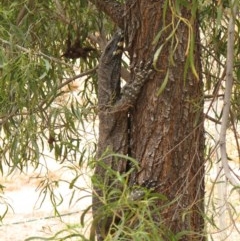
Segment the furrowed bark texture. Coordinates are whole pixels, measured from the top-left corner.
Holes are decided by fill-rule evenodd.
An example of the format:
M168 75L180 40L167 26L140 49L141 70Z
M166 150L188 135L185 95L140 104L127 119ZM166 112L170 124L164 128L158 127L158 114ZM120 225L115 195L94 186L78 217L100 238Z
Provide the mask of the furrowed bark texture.
M188 46L190 25L195 38L195 43L199 42L197 21L191 14L191 10L181 7L181 15L174 15L173 7L167 6L166 14L164 14L165 0L128 0L125 5L124 20L124 28L127 48L130 57L131 83L138 78L135 69L141 67L143 63L149 62L161 45L165 42L157 61L158 70L152 73L151 78L147 77L145 81L137 81L143 86L135 104L130 110L131 120L131 137L130 154L140 163L141 171L131 176L130 182L142 183L153 180L157 182L157 192L164 194L172 203L163 210L161 222L175 234L182 231L188 231L193 232L182 236L181 241L199 241L205 240L204 236L199 235L203 230L204 221L202 217L204 210L203 204L204 192L204 159L203 154L204 148L203 111L203 88L201 76L200 50L197 43L194 52L194 62L199 78L195 76L189 67L184 80L184 71L187 65L189 50ZM102 151L104 146L110 146L115 152L125 153L124 147L126 138L128 129L125 123L127 111L117 112L120 117L109 115L103 112L99 114L100 119L106 120L107 125L100 121L99 142L98 146ZM117 167L112 160L108 160L109 165L115 170L122 171L125 167L121 161ZM162 93L158 96L157 91L163 83L168 72L168 78L167 83ZM153 41L160 31L163 31L159 40L154 46ZM104 176L104 171L96 169L96 174ZM176 31L173 38L168 38L172 31ZM100 9L108 13L105 9L101 5ZM180 16L187 20L181 22ZM168 1L173 5L175 1ZM105 3L114 1L101 1ZM117 137L121 140L116 142ZM113 125L116 120L118 124ZM118 25L122 27L122 22Z
M181 21L175 33L176 35L173 46L170 41L165 44L158 59L157 66L160 71L154 73L154 77L145 84L135 106L131 112L132 118L131 151L133 157L140 162L141 170L134 179L141 183L145 180L156 180L159 186L157 191L164 194L171 201L175 200L172 205L164 210L163 215L166 225L175 233L186 230L201 233L204 223L201 215L204 211L203 205L204 189L204 159L203 155L204 147L203 110L203 88L201 76L200 51L197 46L194 51L196 72L200 75L198 80L189 69L184 81L184 71L186 64L186 54L189 32L189 27ZM163 1L148 1L139 0L135 1L128 1L127 8L128 13L126 23L130 54L132 58L132 65L148 58L154 48L161 46L174 28L173 26L164 30L157 46L152 45L153 40L163 27ZM181 17L185 18L191 22L195 38L195 42L199 41L198 36L198 27L196 21L192 23L190 10L182 8ZM156 92L160 87L166 75L169 70L168 82L163 92L159 97ZM165 22L165 27L172 22L177 23L178 17L173 20L171 11L168 7ZM193 235L185 235L181 240L204 240L203 236ZM169 60L175 46L176 50L172 56L174 63Z

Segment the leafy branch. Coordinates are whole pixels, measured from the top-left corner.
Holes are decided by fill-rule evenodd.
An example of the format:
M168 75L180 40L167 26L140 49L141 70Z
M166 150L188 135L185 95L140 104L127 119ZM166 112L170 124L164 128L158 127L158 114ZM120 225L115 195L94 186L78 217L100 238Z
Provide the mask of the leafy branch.
M33 55L45 57L47 59L51 61L65 65L69 67L72 67L72 65L60 60L61 59L51 56L50 56L46 54L41 51L40 50L36 52L31 49L28 49L21 46L17 44L13 45L18 49L28 54L33 54ZM4 44L7 45L12 46L12 43L1 38L0 37L0 41Z

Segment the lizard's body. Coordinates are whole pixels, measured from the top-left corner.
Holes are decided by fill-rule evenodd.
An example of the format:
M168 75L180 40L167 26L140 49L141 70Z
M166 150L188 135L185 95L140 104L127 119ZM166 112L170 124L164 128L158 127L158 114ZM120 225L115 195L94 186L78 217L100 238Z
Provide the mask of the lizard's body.
M121 111L112 112L113 106L120 100L121 96L120 80L121 66L121 60L123 48L122 44L123 38L122 34L118 32L107 45L101 57L98 70L98 96L99 118L99 136L97 157L101 158L103 154L107 149L112 152L126 155L128 143L127 142L127 128L128 130L127 121L127 110ZM115 170L124 171L124 167L120 168L118 162L114 169L112 160L105 161Z
M124 155L127 155L128 147L128 112L127 110L116 112L111 111L116 102L120 100L121 96L120 82L121 64L121 60L123 48L123 38L121 33L116 33L106 46L99 63L98 72L98 98L99 120L99 134L97 158L100 162L103 161L105 165L109 167L113 170L122 173L126 171L126 159L122 158L117 158L110 154L116 153ZM99 241L104 240L105 233L108 233L108 227L111 222L111 218L108 217L97 219L94 228L97 234L97 240ZM110 185L112 181L110 173L107 173L107 169L100 164L97 164L95 168L95 177L102 180L105 186ZM103 188L94 187L95 192L93 196L93 215L98 216L102 205L100 200L103 195Z
M128 155L130 151L129 142L129 107L133 106L138 97L142 87L147 80L151 72L151 61L145 64L142 61L135 69L135 78L130 83L125 85L121 93L120 83L121 65L121 60L123 48L123 36L118 31L108 43L104 50L100 59L98 70L98 98L99 120L99 135L97 157L100 163L96 165L94 178L102 180L102 186L94 186L93 205L93 215L94 219L91 232L92 237L96 231L98 241L102 241L107 233L110 225L112 221L111 217L104 216L104 214L102 199L104 195L103 189L105 186L105 191L110 185L112 189L118 186L111 184L115 181L108 171L110 169L121 174L126 172L128 167L127 159L125 158L117 157L111 154L116 153L122 155ZM105 165L101 165L102 161Z

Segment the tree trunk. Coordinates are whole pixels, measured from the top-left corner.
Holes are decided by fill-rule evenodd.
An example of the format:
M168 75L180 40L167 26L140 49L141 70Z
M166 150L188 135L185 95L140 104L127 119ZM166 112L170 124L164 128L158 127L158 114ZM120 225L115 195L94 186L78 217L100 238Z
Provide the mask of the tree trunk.
M157 64L159 71L155 72L154 78L146 83L135 106L131 112L132 117L131 138L131 155L140 162L141 170L133 179L137 179L139 184L146 180L156 180L158 184L157 191L165 195L171 201L175 200L172 205L164 211L165 225L175 233L185 230L202 233L204 222L202 216L204 209L204 156L203 103L203 88L201 74L200 54L197 21L193 22L190 10L182 7L181 17L187 19L191 25L195 39L194 64L199 76L198 80L189 68L185 80L184 73L187 61L186 55L189 33L189 26L182 22L178 26L176 31L173 45L169 42L165 44L158 59ZM132 59L132 65L148 58L153 52L155 46L151 44L159 31L163 29L163 1L145 1L137 0L128 6L128 37L131 41L129 46ZM175 25L179 19L173 17L169 7L167 13L165 27L173 21ZM162 44L173 30L173 26L165 30L158 44L158 48ZM162 84L168 71L168 82L163 92L158 96L157 92ZM203 240L203 237L186 236L181 240ZM171 64L170 56L172 55L174 63ZM177 48L173 54L173 48L176 44Z
M130 177L130 182L136 181L140 184L146 181L154 181L158 183L156 191L166 196L171 204L164 209L162 216L166 227L176 234L182 231L190 231L185 235L180 240L204 240L202 234L204 223L203 217L204 207L204 156L203 103L203 86L201 76L201 67L197 20L193 10L181 6L175 10L170 0L166 6L165 1L126 0L124 15L126 46L129 53L131 65L131 76L134 80L134 67L141 65L141 62L145 63L150 59L161 49L159 56L154 63L157 70L153 72L153 77L147 80L134 106L130 109L131 123L130 145L131 155L139 162L141 170ZM155 37L162 31L159 40L153 44ZM167 84L162 92L158 91L163 84ZM192 45L189 49L190 34ZM193 60L195 68L190 64ZM191 53L194 58L190 61ZM107 3L115 1L102 1ZM122 25L123 20L119 21ZM194 51L191 47L195 46ZM116 23L116 14L114 19Z

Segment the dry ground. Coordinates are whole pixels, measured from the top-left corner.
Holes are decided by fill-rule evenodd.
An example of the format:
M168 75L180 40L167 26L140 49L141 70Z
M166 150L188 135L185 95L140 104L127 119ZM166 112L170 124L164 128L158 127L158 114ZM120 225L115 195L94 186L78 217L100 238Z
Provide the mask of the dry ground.
M40 180L36 177L39 170L30 172L29 174L24 174L16 173L6 178L0 177L0 183L5 186L5 195L6 201L10 204L12 208L5 217L1 226L0 227L0 241L22 241L31 236L50 237L54 235L57 232L63 229L75 228L78 233L81 228L83 233L85 232L80 223L80 216L83 210L91 204L91 198L89 195L89 181L87 178L87 174L83 175L78 182L78 187L84 187L86 191L82 190L78 192L76 197L73 199L71 207L69 206L69 202L73 190L69 189L67 184L62 184L57 188L58 193L60 193L64 199L63 203L59 207L59 212L65 215L60 218L58 217L54 217L54 211L48 196L41 206L41 199L38 200L39 192L36 188L39 184ZM67 176L71 179L71 173L60 167L62 166L52 163L50 170L52 171L47 174L53 180L58 180ZM4 205L0 203L0 215L3 213ZM84 197L81 201L77 202L77 198ZM90 212L86 218L90 219L91 215ZM33 239L37 241L41 239Z

